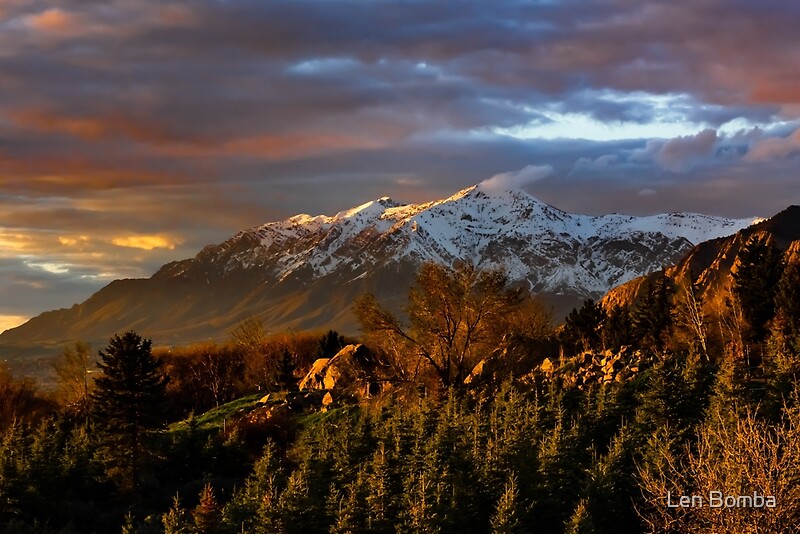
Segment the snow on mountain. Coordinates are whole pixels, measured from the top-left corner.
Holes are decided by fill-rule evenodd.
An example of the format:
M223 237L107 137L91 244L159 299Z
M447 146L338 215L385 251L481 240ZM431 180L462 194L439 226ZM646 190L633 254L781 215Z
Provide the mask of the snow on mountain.
M399 204L386 197L328 216L297 215L284 221L269 223L239 234L232 241L248 236L257 240L258 246L248 247L228 257L226 271L260 266L278 281L294 278L307 282L330 276L344 279L363 277L371 270L402 261L452 263L465 260L482 267L503 266L514 280L526 280L533 291L598 297L614 286L672 263L696 243L732 234L753 223L754 219L729 219L689 213L674 213L642 217L613 214L600 217L570 214L540 201L521 190L496 190L478 185L462 190L448 198L423 204Z
M134 328L167 344L226 337L235 326L248 317L258 317L272 330L333 328L353 335L359 328L351 307L357 296L369 291L400 314L418 267L424 260L452 264L462 260L480 267L503 266L512 278L528 285L561 318L584 298L598 298L614 286L679 261L697 241L731 234L751 224L751 219L733 220L694 214L672 214L636 217L615 214L598 217L570 214L542 202L521 191L475 185L442 200L415 205L400 204L384 197L330 216L301 214L244 231L217 245L209 245L192 258L166 264L148 279L114 280L85 301L70 308L45 312L25 323L0 335L0 344L47 343L57 347L67 340L106 340L115 333Z

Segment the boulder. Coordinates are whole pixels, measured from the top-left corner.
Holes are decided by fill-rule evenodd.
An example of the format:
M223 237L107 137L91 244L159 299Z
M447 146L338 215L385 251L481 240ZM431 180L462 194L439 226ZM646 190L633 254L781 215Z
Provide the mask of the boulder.
M464 384L468 385L471 384L476 383L486 378L487 372L486 372L488 364L487 360L484 359L479 362L474 367L468 376L464 380Z
M299 384L299 390L349 390L353 393L363 396L369 396L382 388L379 386L391 378L388 365L383 362L363 344L353 344L345 347L331 358L317 359L306 376Z
M299 384L299 390L320 389L324 389L324 382L327 371L328 364L331 359L329 358L324 358L320 359L317 359L313 364L311 369Z
M334 402L334 400L333 396L329 390L324 396L321 403L322 405L322 411L327 411L331 406Z

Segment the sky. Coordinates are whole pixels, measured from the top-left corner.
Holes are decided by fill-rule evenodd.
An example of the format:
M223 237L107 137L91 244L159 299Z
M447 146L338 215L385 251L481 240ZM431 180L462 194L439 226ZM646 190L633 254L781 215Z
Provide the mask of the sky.
M484 180L510 178L540 199L572 212L648 214L669 211L692 211L733 217L770 216L800 199L800 2L786 0L586 1L424 0L1 0L0 5L0 331L48 309L72 306L115 278L150 276L162 263L185 258L243 229L298 213L329 214L387 195L405 203L434 200Z

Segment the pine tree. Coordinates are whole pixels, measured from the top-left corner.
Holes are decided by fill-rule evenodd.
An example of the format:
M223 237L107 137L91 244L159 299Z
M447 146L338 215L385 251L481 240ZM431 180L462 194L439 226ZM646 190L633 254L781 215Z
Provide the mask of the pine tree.
M491 520L492 534L515 534L523 532L521 524L521 518L519 498L515 477L511 476L506 483L504 490L498 502L493 516Z
M280 521L279 531L289 533L309 532L309 520L313 519L313 515L316 511L309 497L310 488L308 477L308 466L305 465L291 473L286 486L279 496L277 505Z
M220 508L214 495L212 487L210 483L204 486L200 493L199 505L192 511L197 534L213 534L219 531L221 517Z
M389 462L387 449L384 443L380 443L372 459L367 480L370 490L366 496L367 516L367 526L370 532L391 532L391 518L393 514L392 488L392 472Z
M666 347L674 320L672 301L672 295L674 291L674 284L663 270L647 281L646 289L633 315L634 332L642 344L657 352L662 352Z
M441 532L439 521L436 511L436 500L434 483L430 480L430 476L425 473L412 473L406 483L403 507L401 514L401 523L398 527L398 531L417 532L423 534L437 534Z
M291 353L287 348L283 348L281 357L278 363L277 376L278 385L281 389L289 391L295 391L299 388L294 373L297 367L294 362L294 358Z
M764 341L767 330L767 324L775 314L775 299L776 291L783 272L783 259L781 253L767 237L753 236L739 252L737 270L733 274L735 295L739 298L748 328L748 337L750 342L757 343Z
M162 406L166 399L165 388L169 378L163 372L162 363L153 357L151 351L151 341L143 338L134 332L130 331L120 336L115 334L105 351L100 351L101 360L98 365L103 374L95 380L95 390L91 396L93 403L93 415L100 433L103 454L109 465L109 474L121 476L122 488L133 491L137 499L141 476L141 472L149 452L149 435L165 423Z
M601 330L605 317L605 312L601 305L590 299L586 299L580 309L573 309L566 318L561 338L569 353L573 354L577 351L586 351L599 348L601 340Z
M330 330L320 338L317 356L319 358L331 358L337 354L345 345L345 340L339 333L334 330Z
M604 348L615 352L619 351L622 346L630 345L633 341L632 324L629 310L625 307L617 305L611 308L608 312L602 326L602 336Z
M565 526L565 534L593 534L597 531L592 520L587 500L585 498L579 502L577 507Z
M709 414L718 414L724 418L732 417L731 408L735 406L739 410L743 409L751 399L748 380L748 373L743 361L731 353L725 353L717 371L710 403Z
M800 260L788 264L785 268L775 296L775 303L780 320L780 327L785 338L788 349L795 354L800 354Z
M344 494L338 491L334 491L331 496L333 500L334 510L333 516L334 521L329 530L331 534L353 534L364 531L365 513L363 502L364 495L363 480L361 473L355 480L346 486Z
M180 505L179 495L175 495L173 499L173 504L169 511L162 515L162 524L164 528L164 534L188 534L190 531L189 521L185 510Z
M124 518L124 522L121 528L121 534L137 534L138 530L133 514L129 511Z

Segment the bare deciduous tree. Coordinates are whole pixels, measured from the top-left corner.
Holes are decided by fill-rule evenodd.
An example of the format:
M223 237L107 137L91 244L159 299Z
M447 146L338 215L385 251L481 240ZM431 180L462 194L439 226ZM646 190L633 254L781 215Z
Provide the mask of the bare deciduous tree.
M787 411L781 424L771 425L757 418L751 409L736 418L725 417L720 413L700 428L695 446L685 446L682 452L675 453L667 446L659 447L654 462L639 468L639 479L646 505L637 511L653 533L678 532L682 533L735 532L793 533L800 522L800 410L793 408ZM699 496L704 500L702 506L686 507L667 507L668 491L673 505L679 502L680 496ZM746 496L774 496L776 507L753 506ZM712 506L711 492L719 492L718 496L735 498L736 506Z
M706 315L704 308L704 304L697 287L691 279L685 279L678 285L677 297L678 301L677 312L678 324L688 330L693 340L699 348L702 359L708 359L708 335Z
M62 400L66 405L75 406L84 416L88 416L89 410L89 395L93 381L90 375L94 366L90 356L90 344L83 342L77 342L72 346L66 346L58 360L54 364L58 382L58 389Z
M508 331L503 326L514 320L522 302L521 292L510 288L505 273L499 270L480 271L467 264L452 270L431 262L422 266L409 296L408 314L410 327L405 325L395 316L380 306L372 295L365 295L356 302L355 311L366 337L376 340L396 356L396 361L404 364L406 374L414 374L409 368L418 369L421 362L431 367L444 387L461 383L478 359L497 346L499 332ZM409 358L417 362L407 366Z

